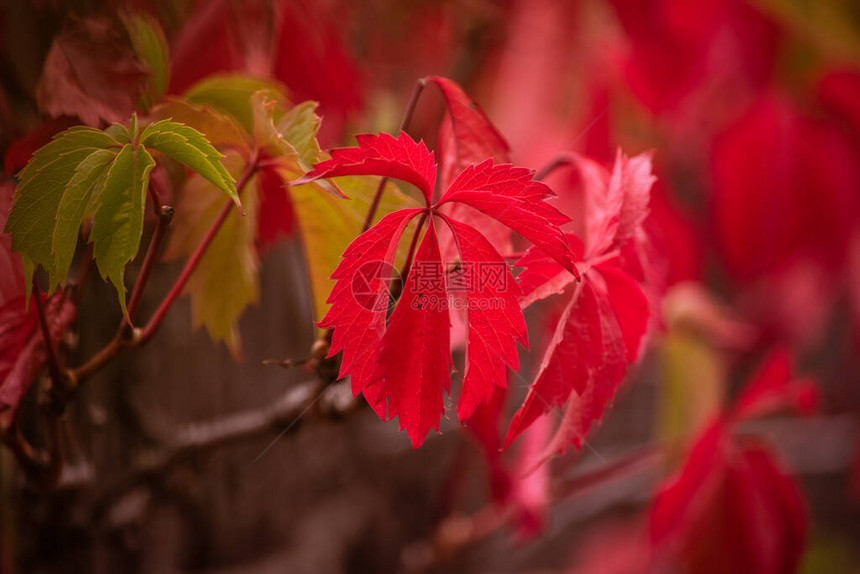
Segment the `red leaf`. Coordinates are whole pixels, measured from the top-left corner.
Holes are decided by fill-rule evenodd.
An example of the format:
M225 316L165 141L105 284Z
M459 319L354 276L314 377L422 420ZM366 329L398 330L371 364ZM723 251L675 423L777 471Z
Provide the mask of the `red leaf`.
M129 39L120 26L108 20L86 19L65 27L55 39L48 54L36 93L39 108L54 117L65 115L77 116L86 124L97 127L104 122L125 122L137 106L138 95L143 91L146 74L136 59Z
M705 431L697 441L680 473L668 482L655 498L650 514L651 538L658 559L664 562L683 564L687 570L705 574L731 572L755 574L779 574L795 571L803 551L808 520L800 489L780 468L770 453L758 444L739 444L734 441L724 420L720 419Z
M441 188L447 188L459 173L470 164L477 164L491 158L495 164L510 163L509 145L486 115L478 103L471 99L458 84L446 78L433 76L425 78L439 87L445 99L447 112L440 126L437 142ZM463 204L449 204L447 212L453 219L465 222L479 229L491 244L503 253L512 251L510 228L488 216ZM443 255L453 255L453 246L444 245Z
M578 276L567 240L559 227L570 220L544 201L555 195L545 184L532 180L533 172L525 168L508 165L494 165L490 159L479 164L468 166L454 181L439 201L438 206L450 202L459 202L479 210L514 230L561 264L565 269Z
M0 429L8 427L14 418L21 400L47 361L47 353L42 332L38 325L38 319L35 309L35 303L31 302L29 312L25 312L24 298L23 293L20 297L10 300L0 308ZM76 311L72 302L60 292L46 301L45 312L51 338L54 346L60 343L67 328L75 319Z
M328 299L332 306L319 324L320 327L333 329L330 357L343 350L341 377L351 376L351 382L354 395L364 391L374 380L379 345L385 329L386 315L389 305L389 288L397 243L408 223L420 210L399 210L387 216L353 241L343 254L342 260L331 276L337 281ZM365 397L380 417L386 418L386 409L378 394L365 392Z
M470 418L478 406L491 400L496 387L506 387L506 366L518 371L519 365L516 342L528 346L526 325L517 300L519 292L516 282L504 260L482 234L473 228L444 217L451 229L460 254L461 265L470 276L471 281L466 281L468 334L466 371L464 377L463 388L458 405L458 415L462 421Z
M791 359L785 352L775 352L767 359L759 372L755 374L731 410L715 419L695 440L681 470L665 483L655 498L650 512L651 540L656 557L663 562L683 564L686 570L707 574L729 572L756 574L780 574L796 570L805 542L808 520L804 503L798 486L781 468L773 456L761 445L748 439L742 442L733 433L740 419L766 412L776 398L787 399L799 385L792 385Z
M580 252L584 249L582 284L573 291L546 350L538 373L524 403L512 420L506 438L507 447L534 421L543 414L567 403L562 422L546 448L544 459L556 452L564 452L570 444L580 447L593 424L600 420L624 378L628 364L639 359L642 342L649 325L651 303L645 289L653 273L642 267L647 244L642 226L646 217L650 188L653 182L650 156L646 154L629 159L619 153L611 174L597 163L580 156L572 157L582 177L585 242L571 239ZM520 275L524 306L550 295L564 292L571 282L561 271L559 266L531 248L517 264L525 268Z
M181 94L198 81L212 74L242 69L244 62L244 57L236 34L235 25L236 20L228 0L212 0L208 2L198 2L195 10L184 25L171 46L171 70L169 92L173 94ZM217 36L218 41L212 41Z
M791 356L786 350L780 349L773 352L755 374L735 402L733 417L737 419L751 418L768 414L778 410L793 409L803 414L810 414L817 406L817 385L810 379L795 380Z
M331 150L331 159L316 164L313 170L298 180L294 181L292 185L298 185L318 179L350 175L378 175L397 179L413 184L423 193L427 205L430 205L436 178L436 167L433 154L427 149L423 142L416 142L405 133L401 133L397 138L385 133L377 135L361 134L356 136L358 147L352 148L342 148Z
M260 170L257 175L260 194L259 200L258 217L257 250L263 253L274 244L279 237L291 235L294 221L293 208L289 194L284 187L284 182L276 170L267 167Z
M466 94L458 84L444 77L433 76L425 78L439 87L445 97L447 109L447 121L443 122L439 139L441 180L444 186L450 184L454 177L468 165L482 162L487 159L491 159L496 163L506 163L510 161L508 144L489 119L479 105Z
M401 298L390 319L389 325L380 343L379 358L373 384L382 387L389 399L389 417L399 416L401 430L406 429L415 448L421 445L430 429L439 430L439 421L444 410L444 392L450 391L450 344L448 339L450 328L447 306L439 304L447 295L443 278L444 272L434 223L431 221L418 250ZM440 280L426 278L428 273Z
M341 141L346 120L364 108L364 93L359 66L350 52L344 28L344 5L331 6L314 0L306 1L287 0L279 2L278 35L273 72L275 77L284 82L295 96L296 101L314 100L319 102L322 115L326 118L321 127L321 141Z
M505 261L482 234L438 211L443 203L463 202L477 207L532 240L574 271L571 251L558 225L568 219L542 201L552 193L542 184L531 180L532 171L507 165L494 166L490 160L464 170L437 204L429 205L436 177L432 153L403 133L397 138L383 134L379 136L359 136L359 147L333 150L332 159L321 163L295 183L304 183L323 177L360 174L390 176L415 184L423 193L429 207L392 213L360 236L348 247L332 278L338 280L329 298L332 307L319 326L334 329L331 356L343 350L340 377L352 376L353 393L361 392L381 418L397 416L417 448L431 428L438 429L445 391L449 390L450 338L449 307L457 301L465 301L469 332L465 379L459 407L462 418L470 418L480 406L491 401L497 388L505 386L505 366L518 367L516 342L526 343L526 328L517 299L519 291ZM386 327L386 312L393 256L407 223L420 211L430 218L429 226L409 275L406 288ZM449 226L460 258L450 267L444 266L435 229L437 217ZM426 271L439 283L434 289L416 284L427 280ZM465 299L456 299L457 292L465 293ZM454 284L456 275L465 283Z
M712 158L714 183L713 208L720 250L729 270L740 282L783 271L802 256L832 269L844 265L850 235L857 221L856 189L860 186L860 177L854 148L841 131L829 125L803 117L791 102L777 94L762 97L714 143Z

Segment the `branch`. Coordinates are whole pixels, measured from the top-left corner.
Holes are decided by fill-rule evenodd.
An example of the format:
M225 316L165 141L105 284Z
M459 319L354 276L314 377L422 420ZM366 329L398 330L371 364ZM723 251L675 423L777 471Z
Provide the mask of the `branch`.
M314 380L291 388L272 404L230 414L206 422L190 424L163 434L172 438L165 444L142 452L127 471L112 481L96 498L96 510L97 514L105 511L122 498L124 494L138 486L157 481L174 466L194 456L227 445L269 434L279 437L298 428L300 422L315 418L335 419L352 412L359 403L353 398L348 382L336 384L321 388L321 382ZM60 484L62 489L77 489L89 486L94 477L84 473L76 477L71 477Z
M44 341L48 360L49 371L53 385L57 390L61 389L65 386L63 374L58 359L48 324L41 292L34 276L32 283L35 302L40 326Z

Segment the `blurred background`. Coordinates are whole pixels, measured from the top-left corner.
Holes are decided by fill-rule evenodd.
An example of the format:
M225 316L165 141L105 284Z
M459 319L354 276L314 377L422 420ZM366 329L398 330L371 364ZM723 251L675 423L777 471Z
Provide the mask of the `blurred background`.
M58 38L87 38L77 47L101 78L99 88L121 87L133 77L118 54L99 49L121 10L141 10L157 18L170 44L171 74L168 92L177 95L210 74L241 71L282 81L295 101L316 100L323 120L319 143L325 148L353 143L352 134L396 130L415 80L431 74L452 77L476 100L510 143L512 162L538 170L567 149L611 165L618 148L631 155L652 150L656 174L647 224L666 266L661 316L641 362L632 369L613 407L582 449L554 460L547 475L534 482L531 525L485 513L492 499L480 452L453 417L416 452L394 423L383 423L362 403L335 408L339 416L314 416L282 433L283 426L188 455L156 472L128 478L123 472L179 429L276 402L311 376L306 371L262 367L263 359L307 356L316 336L299 231L287 228L262 258L260 301L241 317L242 361L191 325L190 303L180 299L155 341L113 362L87 386L67 417L75 435L73 475L48 497L23 487L12 456L0 451L0 572L321 572L643 573L649 507L668 470L677 467L683 448L656 464L649 458L654 445L687 444L728 404L775 348L791 359L798 374L817 381L819 404L812 415L756 419L744 432L764 442L804 495L800 519L732 494L726 501L752 522L757 512L776 512L774 524L799 523L799 563L740 560L730 572L860 573L860 164L860 4L851 0L532 0L489 1L187 0L115 1L3 0L0 10L0 146L7 180L55 133L73 124L128 118L136 103L107 92L105 113L91 121L69 101L57 101L44 81L45 60ZM91 275L80 309L73 360L87 358L113 336L120 315L109 287ZM440 94L426 89L409 131L433 146L444 107ZM182 267L174 262L159 267L141 309L148 317ZM538 360L533 353L511 380L510 414L519 404ZM753 526L754 545L730 540L725 547L766 553L785 539ZM576 173L560 168L547 181L550 186L578 186ZM549 336L545 326L527 313L534 349ZM734 524L724 516L701 534L719 540ZM669 571L688 572L693 559Z

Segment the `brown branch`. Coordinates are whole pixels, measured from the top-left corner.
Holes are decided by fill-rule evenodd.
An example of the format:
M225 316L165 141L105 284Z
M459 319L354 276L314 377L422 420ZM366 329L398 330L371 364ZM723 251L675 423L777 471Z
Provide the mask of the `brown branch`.
M172 467L192 457L226 445L236 443L268 434L274 434L279 438L287 432L297 430L299 423L315 418L338 418L352 412L359 403L352 396L348 382L323 387L319 381L314 380L291 388L272 404L215 418L206 422L190 424L163 434L172 438L165 444L145 451L139 455L126 472L110 482L96 498L97 514L102 513L122 498L124 494L138 486L159 482ZM60 487L66 489L77 489L89 486L94 477L82 472L79 477L61 483Z
M40 327L43 337L47 354L49 371L54 386L57 390L64 388L65 382L51 335L42 298L42 293L34 276L32 283L35 303Z

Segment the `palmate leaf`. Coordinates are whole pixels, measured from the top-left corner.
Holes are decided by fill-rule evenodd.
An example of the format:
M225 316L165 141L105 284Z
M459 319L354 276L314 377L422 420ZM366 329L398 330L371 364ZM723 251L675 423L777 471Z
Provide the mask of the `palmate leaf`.
M94 218L89 240L94 244L94 257L101 275L116 287L123 312L127 314L125 304L124 269L137 253L141 239L149 175L156 163L148 149L157 150L198 172L238 202L234 180L220 162L221 154L196 130L177 122L163 121L150 125L140 135L136 117L132 117L130 129L116 123L105 131L84 127L75 127L58 134L50 143L38 150L20 173L12 209L4 230L12 236L12 249L21 253L28 276L39 266L47 272L51 291L64 282L73 258L81 225L87 219Z
M169 120L162 120L148 126L143 132L140 139L141 144L146 147L157 150L197 172L227 194L241 209L241 204L235 187L233 178L219 161L222 156L206 139L200 132L188 126Z
M308 184L319 178L358 175L390 176L417 185L425 201L425 208L397 210L357 237L347 248L331 277L337 281L328 300L332 306L318 325L333 329L330 356L343 352L340 377L350 376L354 394L361 392L378 415L387 419L397 416L417 449L431 429L437 429L444 409L444 394L450 390L450 328L448 308L453 295L463 287L449 284L449 272L458 266L473 276L463 292L467 302L469 339L464 387L458 402L459 415L467 418L493 399L495 387L506 387L506 367L518 368L516 343L527 344L525 323L517 300L521 293L504 259L479 231L438 211L443 204L459 202L482 211L527 238L575 277L576 269L567 239L558 227L569 220L543 201L553 194L543 183L532 181L533 171L506 164L497 166L490 160L466 168L456 177L438 202L430 204L435 177L434 158L425 145L402 133L398 138L383 134L358 136L358 147L333 150L331 159L320 163L292 185ZM367 303L388 295L388 285L377 269L389 269L408 224L415 219L428 221L426 229L405 282L402 296L388 319L386 307ZM437 236L437 225L448 229L457 247L457 260L442 259ZM355 291L356 277L362 278Z
M59 267L65 257L55 258L53 245L54 231L59 227L59 237L67 237L66 220L58 221L58 211L65 192L77 174L77 168L94 153L107 151L114 156L119 150L120 144L108 134L92 128L74 127L59 134L51 142L37 151L27 165L19 174L19 182L5 231L12 236L12 250L20 253L28 269L39 265L48 272L50 288L54 288L63 281L69 266ZM76 234L80 220L72 224Z

